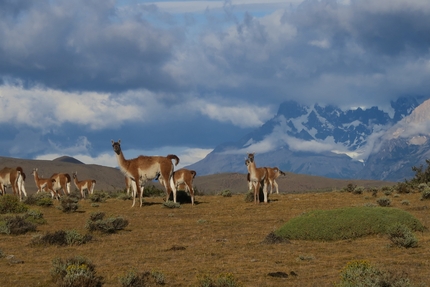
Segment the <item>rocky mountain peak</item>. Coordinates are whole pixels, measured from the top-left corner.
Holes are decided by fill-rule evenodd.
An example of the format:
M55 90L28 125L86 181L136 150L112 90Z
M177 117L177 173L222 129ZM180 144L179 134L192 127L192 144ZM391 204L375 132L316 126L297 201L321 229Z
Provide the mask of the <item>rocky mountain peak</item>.
M423 156L424 151L430 150L430 146L426 149L430 135L430 124L428 128L426 123L430 123L430 101L419 104L417 99L409 97L399 99L391 102L391 108L395 111L386 111L376 106L368 108L359 107L354 109L345 110L333 105L319 105L307 106L291 100L286 101L280 104L277 114L270 120L257 129L234 142L226 143L219 145L204 159L190 166L202 175L218 172L246 172L246 168L243 162L244 155L249 151L256 152L256 161L259 166L276 166L285 171L338 178L388 179L398 170L405 171L410 163L387 163L385 160L399 157L412 152ZM417 127L424 129L427 133L419 133ZM391 169L383 171L388 164ZM398 142L388 140L395 139L397 134ZM384 144L387 139L389 144ZM374 155L379 153L380 157Z

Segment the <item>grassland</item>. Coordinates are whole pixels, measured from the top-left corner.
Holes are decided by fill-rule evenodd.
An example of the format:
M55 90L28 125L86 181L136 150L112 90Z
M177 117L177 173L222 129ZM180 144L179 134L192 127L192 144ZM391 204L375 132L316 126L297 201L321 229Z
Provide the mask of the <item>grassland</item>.
M206 275L215 277L229 272L244 286L331 286L339 280L339 272L351 260L366 260L383 269L398 273L405 272L412 282L427 284L430 280L430 235L429 231L416 233L419 243L417 248L407 248L392 247L386 235L369 236L353 240L326 242L294 240L289 243L267 244L262 243L268 234L279 228L287 221L305 212L318 209L323 210L345 207L375 204L378 197L386 197L380 191L375 198L371 193L355 194L337 191L319 193L289 194L270 195L270 204L256 204L245 202L245 194L237 194L230 197L215 195L196 196L198 205L182 204L180 208L171 209L164 207L162 197L146 198L143 208L136 207L132 208L129 200L110 199L96 207L88 200L80 201L78 211L70 214L64 213L55 207L30 207L42 211L47 223L36 228L41 233L75 229L82 234L86 234L85 224L92 212L100 211L109 216L122 216L130 222L124 231L109 235L95 233L93 240L83 245L61 247L57 246L29 247L34 232L16 236L0 235L0 249L6 256L11 255L25 263L12 264L4 257L0 259L0 286L56 286L51 282L50 271L53 258L67 258L78 255L86 257L96 265L97 274L104 277L105 286L120 286L118 277L133 269L140 271L160 271L166 276L166 286L197 286L199 276ZM402 209L412 214L426 227L430 225L429 201L422 201L419 193L390 195L391 207ZM268 273L282 272L288 274L287 278L270 277Z

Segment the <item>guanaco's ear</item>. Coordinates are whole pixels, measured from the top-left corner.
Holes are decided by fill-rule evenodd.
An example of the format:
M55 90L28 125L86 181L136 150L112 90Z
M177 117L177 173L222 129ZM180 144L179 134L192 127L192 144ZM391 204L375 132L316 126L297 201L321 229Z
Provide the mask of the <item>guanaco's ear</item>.
M112 146L114 144L114 140L111 140Z

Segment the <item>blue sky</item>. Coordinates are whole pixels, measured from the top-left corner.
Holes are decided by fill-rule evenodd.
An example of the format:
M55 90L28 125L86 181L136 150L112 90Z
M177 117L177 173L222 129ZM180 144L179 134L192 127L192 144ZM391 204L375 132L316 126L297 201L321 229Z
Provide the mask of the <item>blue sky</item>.
M426 0L300 1L253 0L227 1L202 1L76 0L0 1L0 156L36 159L52 159L66 154L87 163L117 166L110 142L121 138L125 156L178 154L182 166L196 162L221 143L237 140L274 116L280 103L287 100L295 100L305 104L334 104L342 108L379 106L388 110L390 101L405 95L422 95L428 97L430 89L430 2Z

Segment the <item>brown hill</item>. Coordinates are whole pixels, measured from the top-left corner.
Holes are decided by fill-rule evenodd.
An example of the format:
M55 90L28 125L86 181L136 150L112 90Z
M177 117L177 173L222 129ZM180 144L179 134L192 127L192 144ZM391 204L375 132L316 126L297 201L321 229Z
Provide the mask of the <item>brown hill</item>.
M95 179L97 183L95 189L107 191L122 190L125 188L124 176L119 169L99 165L89 164L84 164L74 158L68 157L63 157L52 160L33 160L4 157L0 157L0 168L7 167L21 166L26 174L26 189L29 194L33 193L37 190L31 173L34 168L38 168L39 177L49 177L55 173L67 173L71 175L77 170L78 180L89 179ZM287 175L278 178L279 189L281 193L301 193L311 191L327 191L338 190L343 188L350 183L366 187L378 187L395 184L393 182L370 180L352 180L336 179L292 173L287 173ZM229 190L234 194L247 192L247 185L246 174L234 173L220 173L211 175L201 176L197 175L194 181L194 185L200 193L209 195L218 193L225 190ZM154 181L149 183L161 188L158 182ZM71 188L74 189L73 183Z
M26 189L29 194L34 193L37 189L32 175L31 174L34 168L38 168L39 177L49 178L53 173L68 173L71 177L73 172L77 172L78 178L79 180L88 179L95 179L96 183L95 190L115 190L124 189L125 185L124 181L124 177L118 169L99 165L89 164L90 165L75 162L69 158L65 160L58 159L54 160L33 160L23 159L4 157L0 157L0 168L7 167L21 166L26 174ZM72 190L74 189L74 185L72 183Z

